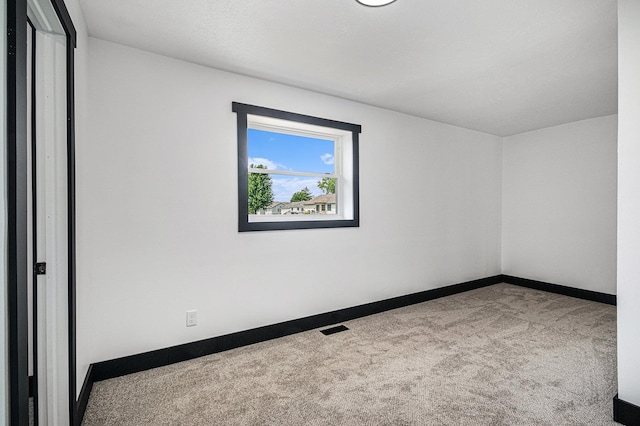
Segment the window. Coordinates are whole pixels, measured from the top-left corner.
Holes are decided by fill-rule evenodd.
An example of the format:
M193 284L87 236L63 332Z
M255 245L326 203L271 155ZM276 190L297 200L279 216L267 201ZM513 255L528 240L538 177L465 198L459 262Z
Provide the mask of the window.
M344 227L359 227L358 152L358 138L362 127L358 125L233 102L232 109L237 115L238 147L238 193L239 231L252 231ZM275 204L281 204L281 208L268 215L259 214ZM331 215L320 213L320 207L324 213L328 205Z

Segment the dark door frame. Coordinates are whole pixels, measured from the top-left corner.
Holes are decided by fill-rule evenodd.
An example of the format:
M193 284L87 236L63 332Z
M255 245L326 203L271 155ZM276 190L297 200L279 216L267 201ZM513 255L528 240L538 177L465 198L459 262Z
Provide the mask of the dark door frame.
M31 107L29 112L31 121L31 208L32 223L31 225L32 233L32 260L34 263L38 262L38 255L37 224L38 220L37 211L37 177L36 156L37 150L37 130L36 101L37 97L36 60L37 55L36 30L30 19L27 18L31 34L31 49L26 53L31 55L30 88ZM29 384L30 390L30 397L33 398L33 419L39 419L39 400L38 385L39 381L38 368L38 332L37 328L38 320L38 269L34 267L32 271L32 315L31 319L32 327L32 345L31 349L32 355L32 380Z
M9 374L8 380L9 408L10 425L23 426L29 425L28 392L28 340L27 279L30 269L27 263L27 72L27 0L7 0L7 36L6 110L7 124L6 147L7 241L7 292L8 352ZM78 424L76 390L76 286L75 173L74 53L76 45L76 30L63 0L50 0L66 33L67 39L67 149L68 247L68 292L69 416L71 425Z
M29 420L28 405L28 362L27 257L27 135L26 46L27 13L26 0L7 0L7 32L6 109L7 119L6 152L7 236L7 271L8 321L9 403L9 421L11 425L26 426Z

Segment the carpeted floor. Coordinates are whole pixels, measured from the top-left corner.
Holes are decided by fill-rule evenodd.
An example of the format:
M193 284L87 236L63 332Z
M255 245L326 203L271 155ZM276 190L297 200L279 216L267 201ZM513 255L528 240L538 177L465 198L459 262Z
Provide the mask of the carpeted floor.
M347 322L348 331L326 336L314 330L173 365L96 383L83 422L84 426L101 425L612 425L612 399L616 392L616 308L611 306L505 284L499 284Z

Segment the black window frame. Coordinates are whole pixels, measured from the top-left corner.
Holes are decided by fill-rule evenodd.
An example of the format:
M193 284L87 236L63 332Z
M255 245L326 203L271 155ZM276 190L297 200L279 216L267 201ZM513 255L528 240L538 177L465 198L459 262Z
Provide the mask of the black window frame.
M263 107L236 102L232 102L232 110L237 116L238 179L238 232L302 229L359 227L359 136L362 126L349 123ZM294 122L319 126L351 132L352 166L352 173L351 177L352 186L353 218L347 219L325 220L299 220L271 222L249 222L248 207L248 149L247 145L248 115L262 116Z

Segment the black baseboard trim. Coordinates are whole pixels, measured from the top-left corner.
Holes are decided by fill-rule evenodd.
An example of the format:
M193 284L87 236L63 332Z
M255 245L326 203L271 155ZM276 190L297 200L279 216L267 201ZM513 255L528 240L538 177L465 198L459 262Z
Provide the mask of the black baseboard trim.
M93 364L94 381L99 381L176 363L244 346L274 339L390 310L495 284L501 282L500 276L494 276L388 299L293 320L221 336L124 357L100 362Z
M501 282L549 292L592 301L613 305L617 305L617 300L616 295L580 289L572 287L549 283L523 278L516 277L508 275L501 275Z
M95 380L94 377L94 366L92 363L89 367L79 395L77 400L76 407L75 426L80 426L84 417L85 412L87 407L90 395Z
M379 301L344 309L248 330L176 346L91 364L86 375L76 406L76 426L82 423L94 382L100 381L171 364L239 347L257 343L354 319L475 289L488 286L502 282L502 277L498 275L485 278Z
M86 409L93 383L98 381L105 380L172 364L240 347L262 342L367 316L415 304L500 283L506 283L613 305L615 305L617 296L506 275L497 275L489 277L401 296L361 305L284 322L184 344L91 364L84 381L77 404L77 426L81 423Z
M614 421L622 424L626 426L640 426L640 407L620 399L619 398L617 393L613 399L613 409Z

